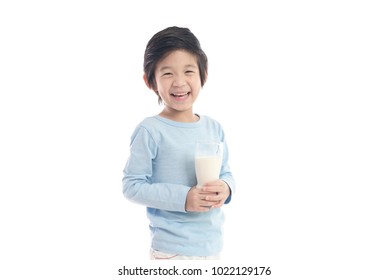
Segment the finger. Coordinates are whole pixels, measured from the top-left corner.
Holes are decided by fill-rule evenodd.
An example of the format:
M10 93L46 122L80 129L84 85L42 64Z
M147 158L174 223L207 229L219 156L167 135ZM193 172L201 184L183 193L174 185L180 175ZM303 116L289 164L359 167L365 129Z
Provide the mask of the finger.
M200 206L197 210L196 212L206 212L210 211L211 207L208 207Z
M226 189L223 186L219 185L212 185L208 186L204 186L203 188L203 192L208 192L219 193Z
M203 204L199 204L192 209L191 211L194 212L207 212L211 209L213 205L209 205L202 203Z
M216 185L222 185L226 183L222 180L218 179L218 180L207 182L203 184L203 186Z
M206 191L208 192L202 192L198 194L203 197L205 199L206 196L211 195L216 195L219 193L217 192L210 192Z
M218 201L220 202L218 203L211 207L214 208L219 208L223 206L224 204L224 200L220 200L222 201Z
M213 186L224 186L225 183L224 182L219 180L220 181L216 181L205 183L202 187L204 188L205 186L205 188Z
M215 194L217 195L207 195L205 198L206 201L220 202L219 201L224 197L220 194Z
M211 208L212 210L213 206L198 206L195 210L194 208L194 212L206 212L210 211Z
M207 201L203 200L200 205L201 207L205 207L208 208L212 207L220 202L218 201Z

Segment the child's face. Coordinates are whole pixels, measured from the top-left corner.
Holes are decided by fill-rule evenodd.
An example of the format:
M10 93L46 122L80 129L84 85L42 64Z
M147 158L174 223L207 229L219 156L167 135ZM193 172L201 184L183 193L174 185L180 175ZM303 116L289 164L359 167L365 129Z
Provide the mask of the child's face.
M158 63L155 72L155 78L157 86L157 90L165 105L165 109L168 109L172 113L181 113L185 112L192 113L192 106L196 99L201 89L201 82L199 70L196 57L187 51L179 50L172 52Z

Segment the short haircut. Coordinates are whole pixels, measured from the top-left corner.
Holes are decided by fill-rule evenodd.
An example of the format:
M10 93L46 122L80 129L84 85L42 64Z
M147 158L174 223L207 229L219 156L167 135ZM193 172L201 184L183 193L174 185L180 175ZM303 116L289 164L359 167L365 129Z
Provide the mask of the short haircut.
M157 64L164 58L172 52L178 50L184 50L194 55L197 59L201 83L203 87L207 79L208 65L208 60L206 55L202 49L199 41L193 33L187 28L173 26L160 31L151 38L148 43L145 51L143 68L147 83L157 94L156 89L157 87L155 77L155 72ZM159 98L158 103L163 103L161 98L158 94Z

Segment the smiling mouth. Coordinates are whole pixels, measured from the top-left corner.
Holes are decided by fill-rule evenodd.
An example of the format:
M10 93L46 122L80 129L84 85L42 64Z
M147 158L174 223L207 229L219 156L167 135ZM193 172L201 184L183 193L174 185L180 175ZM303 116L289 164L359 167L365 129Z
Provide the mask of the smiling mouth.
M191 93L187 92L185 93L171 93L170 95L177 98L181 98L189 95Z

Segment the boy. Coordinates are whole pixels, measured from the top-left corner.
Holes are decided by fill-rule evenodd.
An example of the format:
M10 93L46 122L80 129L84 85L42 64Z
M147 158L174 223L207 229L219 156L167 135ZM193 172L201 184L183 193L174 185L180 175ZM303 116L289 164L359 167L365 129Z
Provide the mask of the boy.
M136 128L131 138L130 156L124 169L123 186L124 196L132 201L146 206L150 225L152 240L150 258L155 259L217 259L222 249L222 227L224 219L221 207L231 200L231 195L235 188L235 183L228 164L228 150L225 142L223 130L219 123L209 117L193 113L193 105L207 79L207 57L201 48L199 41L188 28L170 27L155 34L147 44L144 57L144 80L147 86L157 94L159 102L165 104L163 109L158 115L144 119ZM197 187L194 158L196 141L206 141L211 140L224 143L224 152L219 179Z

